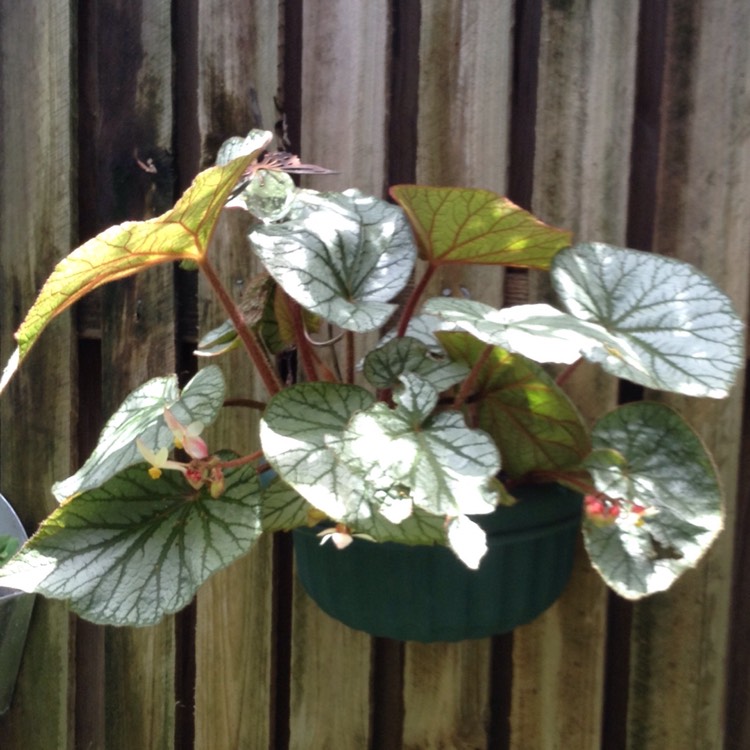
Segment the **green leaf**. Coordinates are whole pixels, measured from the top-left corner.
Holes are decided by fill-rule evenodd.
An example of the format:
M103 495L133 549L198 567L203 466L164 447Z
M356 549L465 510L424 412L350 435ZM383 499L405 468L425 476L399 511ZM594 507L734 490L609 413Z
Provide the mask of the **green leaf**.
M415 261L416 253L407 221L400 209L383 201L350 190L340 194L322 194L311 191L300 191L286 222L256 227L249 235L256 252L270 273L289 295L305 308L344 329L362 332L375 329L384 324L397 307L389 303L407 283Z
M247 185L235 200L241 201L249 212L254 216L264 222L273 222L283 220L289 212L295 198L297 189L292 178L284 172L264 169L257 169L251 177Z
M364 534L380 542L390 541L410 545L447 545L446 520L444 516L431 514L420 508L412 508L411 514L399 523L394 523L385 518L380 512L376 512L375 503L366 503L366 512L360 513L348 520L353 532Z
M179 472L165 472L158 480L151 480L145 464L127 468L102 487L82 493L57 508L43 523L38 531L0 572L0 584L57 599L67 599L75 612L96 623L118 625L150 625L187 605L205 579L247 552L261 532L260 513L260 488L255 470L246 466L225 472L225 492L216 500L204 489L194 491Z
M0 566L3 566L17 551L21 544L20 540L16 536L3 534L0 534Z
M207 358L220 356L236 348L240 345L240 340L235 327L231 319L226 321L203 335L193 353L196 356Z
M314 506L334 520L343 520L348 513L348 498L354 493L361 494L363 487L361 479L357 479L332 449L332 444L339 440L344 429L354 414L370 406L374 399L370 393L356 386L341 384L317 382L299 384L280 392L269 401L261 421L260 434L264 456L281 478Z
M577 409L567 396L541 367L523 357L495 347L487 360L478 371L475 388L470 397L470 408L478 427L492 436L500 452L504 471L512 478L519 478L533 471L553 471L577 466L589 452L590 443L587 430ZM451 359L472 367L484 353L487 346L466 332L442 332L437 335Z
M263 501L261 518L263 531L267 532L284 531L289 531L295 528L308 525L312 517L313 506L309 503L291 487L278 478L263 490Z
M353 416L336 451L352 470L362 475L383 515L393 523L398 523L409 516L414 506L436 515L456 516L469 513L480 514L494 511L497 497L490 483L500 468L500 459L493 441L483 432L467 428L462 415L455 411L433 413L437 400L437 391L423 379L411 373L404 373L400 379L404 387L395 395L397 406L394 410L379 402Z
M721 492L715 469L705 448L696 434L674 410L662 404L638 402L620 407L596 423L592 436L594 450L586 463L597 489L621 508L614 521L597 523L590 517L584 525L584 540L593 564L608 584L623 597L634 599L669 588L680 575L697 564L722 528Z
M0 381L2 391L48 323L81 298L101 285L133 274L152 266L166 262L185 260L200 261L205 257L210 240L222 209L234 186L254 156L250 154L221 167L214 167L201 173L173 208L157 218L138 222L131 221L111 227L73 251L55 267L15 335L18 345L6 366ZM256 154L266 145L272 134L267 133L257 141Z
M704 275L689 264L663 256L596 243L578 245L562 252L556 257L551 271L552 283L562 303L572 315L599 329L599 341L593 341L583 353L586 358L601 365L607 372L648 387L690 395L720 398L726 396L744 362L743 327L728 298Z
M246 137L237 136L233 136L224 141L217 152L216 163L217 166L223 166L241 157L248 156L252 156L254 160L270 142L271 138L270 132L258 129L251 129Z
M218 367L210 366L199 371L179 394L176 375L152 379L133 391L108 421L100 435L97 446L82 467L72 476L53 485L52 492L59 502L77 493L100 486L123 469L143 460L136 446L136 438L140 438L147 447L155 451L173 445L173 435L164 422L163 413L167 407L184 426L198 421L207 426L214 421L223 403L225 389L223 376Z
M416 236L421 258L434 265L460 263L497 264L548 269L554 254L571 243L571 234L543 223L507 199L487 190L462 188L399 185L390 188L390 194L402 207L409 218Z
M424 306L424 312L436 315L453 326L464 330L481 340L529 358L537 362L551 362L571 364L581 357L581 352L600 341L611 342L610 338L599 329L545 304L520 305L501 309L496 309L479 301L446 297L428 299Z
M465 365L451 361L444 354L431 351L426 346L415 339L407 336L392 339L370 353L365 357L363 371L366 378L376 388L390 388L398 383L399 376L403 373L410 372L418 374L440 392L462 381L468 373L468 369Z

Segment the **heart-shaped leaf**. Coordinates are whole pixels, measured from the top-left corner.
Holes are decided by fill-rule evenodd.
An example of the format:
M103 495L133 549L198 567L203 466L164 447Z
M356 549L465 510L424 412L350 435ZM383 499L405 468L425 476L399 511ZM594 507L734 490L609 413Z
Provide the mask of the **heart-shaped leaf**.
M223 403L224 393L224 378L218 367L210 366L199 371L179 394L176 375L150 380L132 392L108 421L100 435L97 446L82 467L72 476L53 485L52 492L59 502L77 493L100 486L123 469L143 460L136 446L137 437L152 451L173 445L173 434L164 422L163 411L167 407L181 424L188 425L197 421L206 426L214 421Z
M365 358L363 372L368 381L377 388L390 388L398 383L399 376L406 372L412 372L419 375L431 384L437 391L441 392L462 381L468 373L468 368L461 363L453 362L443 353L432 352L426 346L415 339L407 336L393 339L372 351Z
M546 304L519 305L498 310L478 301L448 297L429 299L424 306L425 312L439 316L443 320L470 333L477 338L485 342L525 356L537 362L550 362L571 364L581 357L581 352L601 342L611 343L611 338L597 328Z
M593 564L608 584L620 595L633 599L667 589L683 573L696 565L722 528L721 491L714 466L698 436L674 410L660 403L637 402L622 406L599 421L592 433L593 452L585 463L610 512L590 514L584 526L585 543Z
M389 303L407 283L415 261L416 253L408 223L401 210L383 201L350 190L340 194L322 194L311 191L300 191L285 222L257 227L250 233L250 239L256 252L270 273L289 295L307 309L342 328L359 332L372 330L382 325L395 310L395 305Z
M224 166L211 168L198 175L192 184L173 208L159 217L146 221L131 221L111 227L73 251L55 267L15 335L18 345L6 366L0 381L1 392L48 323L82 297L103 284L131 275L152 266L170 261L187 260L200 261L205 256L219 216L231 191L246 168L271 138L270 132L257 141L256 151Z
M260 430L261 443L265 457L281 478L314 506L334 520L342 520L346 517L352 496L361 494L363 485L330 447L338 440L353 414L369 407L373 401L372 395L360 387L342 384L316 382L299 384L280 392L269 401L261 421Z
M494 510L497 498L490 483L500 468L500 459L493 441L483 432L467 428L462 415L457 412L433 412L437 402L437 392L429 383L413 373L405 373L400 377L403 387L395 396L397 406L394 410L380 402L354 415L336 451L356 472L362 474L387 519L397 523L407 517L413 505L436 515L452 516L487 513Z
M704 275L689 264L654 254L594 243L578 245L562 252L556 257L551 271L552 283L562 303L572 315L600 329L603 343L593 342L582 354L613 374L648 387L690 395L720 398L726 396L744 360L743 327L729 299Z
M497 264L548 269L553 256L561 249L570 245L571 234L543 223L502 196L487 190L462 188L399 185L391 188L390 193L408 215L418 242L420 257L435 265L451 263Z
M73 610L92 622L116 625L151 625L166 615L180 610L190 602L199 586L212 574L247 552L261 532L260 489L255 470L246 466L226 471L224 493L214 500L206 489L193 490L180 472L166 472L157 480L150 479L145 463L126 469L101 487L81 493L57 508L16 556L1 570L0 585L69 601Z
M479 370L469 407L477 426L492 436L500 452L504 471L514 480L534 471L553 471L577 466L589 452L590 443L587 430L574 404L541 367L521 356L512 354L496 346ZM469 334L458 332L442 332L437 335L451 359L472 367L485 352L487 346Z

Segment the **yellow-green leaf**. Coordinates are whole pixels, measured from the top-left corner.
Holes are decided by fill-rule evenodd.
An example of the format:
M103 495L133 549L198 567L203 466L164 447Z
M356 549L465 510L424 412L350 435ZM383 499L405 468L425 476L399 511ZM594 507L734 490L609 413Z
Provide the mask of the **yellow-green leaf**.
M548 269L555 253L571 244L571 233L547 225L499 194L484 189L399 185L391 188L390 193L407 214L416 237L421 258L437 265L452 263L495 264Z
M1 392L47 324L79 299L103 284L125 277L152 266L171 261L190 260L199 262L205 257L211 237L224 204L243 173L271 137L269 132L263 141L259 138L257 150L224 166L211 168L201 173L173 208L157 218L146 221L130 221L107 229L72 252L55 267L15 335L18 344L3 373L0 385Z

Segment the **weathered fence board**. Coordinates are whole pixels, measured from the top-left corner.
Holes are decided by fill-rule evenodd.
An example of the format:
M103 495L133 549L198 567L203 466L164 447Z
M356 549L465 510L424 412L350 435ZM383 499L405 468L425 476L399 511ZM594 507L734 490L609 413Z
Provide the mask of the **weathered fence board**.
M274 746L274 676L275 640L272 592L273 539L263 539L249 555L213 577L198 595L195 640L196 678L195 707L195 747L210 750ZM278 51L279 3L270 2L248 3L223 0L203 1L197 4L197 58L198 92L197 115L201 162L193 165L194 172L213 163L220 143L231 135L245 135L251 127L273 128L279 69ZM218 276L237 300L254 272L247 264L252 255L247 239L247 222L233 212L224 217L216 233L211 258ZM224 414L207 436L212 446L250 452L257 449L257 411L237 407ZM224 364L229 398L267 398L242 352L233 352ZM199 284L199 332L203 334L226 319L226 313L220 309L204 283Z
M80 185L80 200L87 210L82 214L79 229L83 241L109 225L128 219L150 218L164 212L174 199L170 158L172 131L172 83L170 3L129 3L118 8L86 3L79 10L82 58L79 68L80 163L88 165ZM82 623L85 638L78 637L78 663L84 665L75 694L80 707L102 703L103 711L76 737L77 744L115 748L131 745L153 748L174 747L175 699L175 644L174 621L170 616L157 626L140 629L92 628ZM101 297L101 402L104 415L112 413L131 390L148 378L175 369L175 309L172 295L163 293L172 286L172 268L163 266L143 275L106 287ZM99 665L105 689L92 680L91 662ZM90 368L91 363L82 358L80 368ZM151 163L156 173L146 171Z
M70 55L74 31L72 3L50 3L35 1L20 3L1 3L0 10L1 83L0 88L0 263L1 275L0 352L5 362L14 348L12 334L35 295L39 284L74 239L75 203L72 191L75 178L72 118L75 102L70 98L74 83ZM71 405L74 401L76 357L70 315L55 322L45 348L31 353L26 367L0 403L1 440L0 469L2 491L13 505L29 531L55 506L48 489L52 482L66 475L75 453L75 433L71 421ZM61 604L37 600L13 706L0 720L0 743L4 748L37 747L72 748L73 725L69 711L69 615Z
M570 228L575 235L623 245L626 231L630 141L634 89L638 2L595 5L578 1L563 4L543 3L539 33L538 77L532 207L540 217L556 225ZM511 747L519 749L532 747L598 749L601 741L606 633L606 589L589 566L584 550L579 546L574 576L561 600L533 623L517 629L514 634L514 666L511 723ZM590 423L617 404L616 382L593 367L579 368L565 386ZM548 294L547 276L533 278L534 295L543 300Z
M702 269L732 296L739 310L747 312L750 269L747 240L750 168L747 103L749 95L750 55L745 44L731 43L750 34L750 9L745 2L692 3L677 0L668 9L661 137L662 147L657 172L658 199L655 209L653 250L689 261ZM697 570L687 575L668 593L640 603L634 612L628 746L634 750L669 747L710 749L724 747L724 701L733 529L739 460L748 461L747 443L740 452L743 388L740 382L728 400L717 402L670 397L662 399L680 409L701 435L715 457L727 498L727 528Z
M0 0L0 360L10 356L13 332L44 278L77 238L85 239L112 222L158 215L214 157L221 141L258 125L284 136L280 145L340 174L302 180L320 190L351 187L382 196L390 182L465 185L495 190L583 238L633 246L693 261L728 291L745 316L750 305L750 133L748 129L750 8L745 0L624 0L612 4L577 0L417 0L346 2L208 0L113 3ZM741 488L750 448L746 382L724 403L664 398L684 411L716 456L728 500L726 531L704 562L670 592L633 606L609 595L579 548L571 583L559 602L534 622L504 636L456 644L400 644L352 631L321 613L294 579L290 538L269 539L202 587L192 607L154 628L120 630L81 623L57 603L38 601L14 706L0 721L0 748L303 748L584 750L746 748L749 732L746 627L750 616L741 576L747 571L748 493ZM167 266L111 287L79 312L77 336L69 315L56 321L0 403L0 490L17 504L29 531L53 507L49 487L83 460L103 421L135 383L176 370L184 381L199 364L192 356L196 336L225 319L201 281ZM544 274L462 272L439 272L429 287L502 303L549 298ZM248 280L246 226L237 214L223 217L210 258L227 287L238 296ZM641 393L583 365L567 383L588 421ZM206 435L211 446L254 450L255 411L233 407ZM239 351L222 362L231 397L267 398Z
M422 184L474 186L505 193L508 165L508 131L512 66L512 25L510 4L461 4L439 0L422 3L419 36L419 71L416 164L416 180ZM481 639L458 644L407 644L404 659L404 711L403 744L405 748L487 748L487 729L491 698L490 691L491 639ZM439 270L429 284L429 294L437 296L448 291L500 305L503 300L503 274L499 269L447 268Z
M317 3L303 3L301 66L301 135L300 152L305 160L336 170L339 174L309 181L310 187L335 190L355 185L365 192L381 195L385 186L385 156L388 19L387 3L382 0L357 5L340 0L326 4L325 13ZM370 733L371 638L349 629L322 613L295 583L292 650L292 676L290 712L290 747L301 749L312 746L368 746Z

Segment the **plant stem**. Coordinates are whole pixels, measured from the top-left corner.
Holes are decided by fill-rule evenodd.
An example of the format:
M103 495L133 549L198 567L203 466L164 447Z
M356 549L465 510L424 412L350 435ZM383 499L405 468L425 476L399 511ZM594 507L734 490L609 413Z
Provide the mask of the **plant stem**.
M408 325L425 290L437 267L430 263L419 281L414 287L404 307L398 327L397 336L402 337L405 335Z
M233 468L247 464L262 458L263 454L261 450L259 450L247 455L219 463L222 469Z
M578 367L583 361L583 357L579 357L579 358L569 365L559 374L555 380L556 385L561 386L566 382L575 371Z
M468 375L462 384L454 400L453 405L453 409L460 409L471 394L479 375L479 373L491 355L495 347L491 344L488 344L477 359Z
M271 366L264 351L253 333L246 324L240 311L226 290L206 256L197 263L206 277L232 322L251 360L258 371L263 382L270 395L274 395L282 389L282 385L277 374Z
M295 340L300 359L305 376L308 381L313 382L318 381L318 375L315 364L310 343L306 334L301 306L284 291L286 305L291 317Z
M226 407L233 407L235 406L251 408L261 411L265 410L267 404L264 402L252 399L244 398L234 398L232 399L226 399L222 405Z
M355 375L355 343L353 331L346 330L344 339L345 353L345 373L346 383L353 384Z

